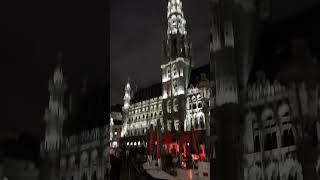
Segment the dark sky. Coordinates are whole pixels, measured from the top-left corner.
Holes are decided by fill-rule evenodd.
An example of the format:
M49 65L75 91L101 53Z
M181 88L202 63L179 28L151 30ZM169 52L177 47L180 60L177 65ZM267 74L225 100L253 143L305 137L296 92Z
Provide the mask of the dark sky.
M23 1L0 1L0 78L1 120L0 132L4 133L8 131L23 131L38 136L43 130L43 113L48 104L48 79L57 63L56 57L59 50L63 51L63 66L71 91L79 91L84 77L88 76L89 80L96 81L107 81L108 50L106 37L107 32L105 14L107 2L103 0L99 1L69 0L51 0L47 1L37 0ZM135 81L139 86L144 87L160 81L160 61L161 33L166 32L166 0L157 0L153 1L145 0L134 1L124 0L111 0L110 51L110 89L111 103L122 103L123 89L128 77ZM183 3L189 36L193 44L195 56L194 63L196 67L209 62L209 14L207 0L184 0ZM271 5L275 9L272 18L277 20L312 6L316 0L282 0L280 4L277 0Z
M130 1L126 0L111 1L111 26L110 73L110 89L111 103L123 103L124 87L127 81L128 77L141 87L145 87L155 83L160 82L160 61L161 39L161 34L166 32L166 7L167 5L165 0L158 0L150 2L149 0ZM208 0L183 0L183 9L187 23L187 28L194 50L194 63L195 67L205 64L209 62L209 17ZM271 3L271 23L276 23L305 10L311 7L315 4L316 0L273 0Z
M1 134L10 131L25 132L37 136L43 132L43 119L44 111L48 104L49 95L48 88L48 80L57 64L57 53L60 49L63 54L63 58L62 65L71 91L79 91L83 78L86 76L94 81L107 81L106 36L106 20L105 13L106 1L62 0L49 1L35 0L29 1L9 1L1 2L0 19L1 34L0 47L0 78L1 86L0 91L1 107L1 123L0 130Z

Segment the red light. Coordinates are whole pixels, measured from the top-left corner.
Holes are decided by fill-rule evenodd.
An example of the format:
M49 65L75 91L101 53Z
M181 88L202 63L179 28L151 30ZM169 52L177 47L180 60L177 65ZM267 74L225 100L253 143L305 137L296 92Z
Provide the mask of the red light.
M203 172L203 176L204 176L208 177L208 173L207 172Z

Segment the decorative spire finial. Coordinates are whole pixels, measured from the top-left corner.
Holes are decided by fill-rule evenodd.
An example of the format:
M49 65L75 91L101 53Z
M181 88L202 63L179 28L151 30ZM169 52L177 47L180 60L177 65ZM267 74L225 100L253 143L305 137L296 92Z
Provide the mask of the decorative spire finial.
M187 32L185 26L186 22L182 9L182 4L181 0L169 0L168 3L167 15L168 21L168 28L167 33L170 34L176 34L178 33L183 35L187 34Z

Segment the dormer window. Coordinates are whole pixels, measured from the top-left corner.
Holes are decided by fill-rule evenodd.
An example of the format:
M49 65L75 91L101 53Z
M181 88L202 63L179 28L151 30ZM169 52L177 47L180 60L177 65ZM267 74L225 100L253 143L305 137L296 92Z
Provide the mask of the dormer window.
M177 69L175 64L174 63L172 69L173 77L177 76Z

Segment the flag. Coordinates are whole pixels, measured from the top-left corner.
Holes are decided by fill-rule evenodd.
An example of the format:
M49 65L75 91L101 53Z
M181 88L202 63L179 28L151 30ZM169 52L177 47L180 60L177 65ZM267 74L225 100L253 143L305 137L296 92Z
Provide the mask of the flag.
M192 154L197 154L198 156L199 153L198 146L199 148L198 144L195 134L193 127L191 127L191 141L189 142L192 142L192 147L190 144L190 148L193 149Z
M151 123L150 128L150 136L149 140L150 138L149 143L149 151L151 156L153 156L154 144L154 135L153 126Z
M150 129L148 129L146 135L146 141L145 142L149 144L146 144L146 154L150 154L150 149L149 151L148 145L150 145Z
M157 140L156 155L156 159L159 159L160 157L160 150L161 146L160 135L160 129L158 124L156 130L157 136Z

